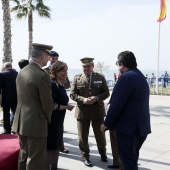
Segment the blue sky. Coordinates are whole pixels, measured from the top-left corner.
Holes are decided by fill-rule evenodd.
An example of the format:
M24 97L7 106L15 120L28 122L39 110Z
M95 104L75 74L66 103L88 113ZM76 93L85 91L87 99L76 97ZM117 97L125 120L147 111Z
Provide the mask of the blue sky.
M115 62L118 54L125 50L133 51L137 59L139 69L146 70L156 70L157 59L158 55L158 31L159 25L157 21L160 9L160 0L101 0L44 0L44 3L51 8L51 20L38 17L36 13L34 15L34 42L39 43L51 44L60 55L59 59L66 62L70 69L81 68L80 59L84 57L91 57L95 58L94 62L105 62L106 65L110 65L112 69L116 69ZM17 62L23 58L27 58L28 52L28 32L27 19L21 20L17 20L14 14L12 14L12 53L14 62L12 66L17 67ZM170 70L170 50L169 46L170 42L170 17L167 13L167 17L161 24L160 56L159 67L160 70ZM0 48L3 49L3 28L2 15L0 15ZM167 0L167 12L170 10L169 0ZM3 55L2 50L0 50L0 56ZM1 6L0 4L0 13L2 13Z

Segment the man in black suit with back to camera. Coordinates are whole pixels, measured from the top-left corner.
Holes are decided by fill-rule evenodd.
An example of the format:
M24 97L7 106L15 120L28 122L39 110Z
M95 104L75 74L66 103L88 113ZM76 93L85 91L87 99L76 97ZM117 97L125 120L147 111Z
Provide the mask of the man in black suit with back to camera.
M13 117L12 116L12 120L10 123L10 109L14 115L15 113L15 112L17 104L17 100L16 85L16 78L18 74L19 73L12 68L12 63L10 62L6 62L5 64L4 62L4 67L5 71L0 73L0 89L2 96L2 100L4 124L4 132L3 130L2 134L11 134L11 125L13 121Z
M21 69L28 65L29 63L29 61L25 59L21 59L18 63L18 65L20 68Z
M117 64L119 72L120 70L121 75L116 84L113 90L110 106L105 120L101 127L101 131L103 132L108 129L115 130L116 132L116 137L118 149L120 160L124 170L138 170L138 165L139 151L143 143L146 139L148 134L151 133L150 123L149 100L149 87L147 82L144 76L141 71L136 68L137 64L136 59L133 53L129 51L124 51L119 54Z

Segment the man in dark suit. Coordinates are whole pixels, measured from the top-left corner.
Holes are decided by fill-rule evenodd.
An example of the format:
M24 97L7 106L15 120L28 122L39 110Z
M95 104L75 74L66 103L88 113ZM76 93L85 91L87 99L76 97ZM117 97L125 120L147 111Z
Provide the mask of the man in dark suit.
M1 133L6 134L11 134L11 125L13 121L13 116L14 116L17 104L16 84L16 78L18 74L13 68L12 70L12 63L8 62L6 62L5 64L4 62L4 67L5 71L0 73L0 90L2 94L2 105L3 111L4 127L4 131ZM10 122L10 112L11 110L13 114L12 116L12 120Z
M29 60L23 59L22 59L18 62L18 66L20 67L21 70L23 68L29 64Z
M46 164L46 146L47 140L48 124L51 120L51 117L53 106L49 74L41 68L47 64L50 53L49 52L52 48L52 46L42 44L32 43L32 55L30 63L22 69L19 73L16 81L18 102L13 124L12 130L16 133L18 133L20 146L20 150L18 164L18 170L45 170Z
M103 100L105 100L108 96L109 98L109 91L108 87L106 83L105 77L101 74L93 72L94 65L93 60L95 59L91 58L87 58L87 57L81 59L83 69L83 73L75 76L71 87L70 95L71 99L77 102L76 108L75 111L75 118L77 119L77 123L79 140L79 145L84 163L87 166L92 166L92 165L89 159L90 155L88 140L90 124L92 124L93 129L95 136L99 153L101 155L101 159L103 162L107 162L106 149L106 143L105 134L101 132L100 131L100 127L101 125L104 121L105 113L105 109Z
M118 59L117 64L119 70L121 74L121 76L118 80L113 90L111 102L106 118L103 125L101 127L101 131L103 132L108 129L116 130L116 137L120 159L124 170L138 170L138 165L139 151L148 134L151 133L150 123L149 102L149 87L147 82L143 74L136 68L137 64L136 59L133 53L129 51L124 51L118 55Z
M120 160L117 146L116 137L116 132L113 130L109 130L110 137L111 147L112 154L113 158L113 163L108 165L108 169L109 168L113 169L120 168L120 170L123 170Z

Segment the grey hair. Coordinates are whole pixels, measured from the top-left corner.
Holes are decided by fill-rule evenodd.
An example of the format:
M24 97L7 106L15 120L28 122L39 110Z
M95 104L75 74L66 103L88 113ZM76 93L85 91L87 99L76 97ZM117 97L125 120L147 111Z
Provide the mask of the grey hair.
M32 58L40 58L42 54L46 53L48 53L40 49L37 49L33 48L31 52L32 52Z

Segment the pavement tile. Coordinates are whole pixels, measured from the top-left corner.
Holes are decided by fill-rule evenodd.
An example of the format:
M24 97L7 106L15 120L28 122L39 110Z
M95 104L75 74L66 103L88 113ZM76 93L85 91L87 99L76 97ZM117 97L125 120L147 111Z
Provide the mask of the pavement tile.
M170 170L170 96L164 96L150 95L150 103L151 123L152 133L148 135L148 137L144 143L140 151L139 164L139 170ZM105 163L100 160L100 156L98 152L97 147L92 128L90 128L89 138L90 154L90 159L93 165L92 169L91 167L86 167L82 161L80 151L78 145L77 123L74 117L74 109L70 112L69 110L66 114L64 126L64 139L65 147L69 150L69 154L60 153L59 160L59 170L79 170L94 169L92 170L108 169L107 165L112 163L112 158L110 142L109 134L110 133L106 132L107 150L108 162ZM4 130L3 129L3 125L4 124L0 123L0 131ZM2 111L0 114L0 119L2 119ZM110 100L108 99L104 102L106 103ZM69 100L73 103L75 101Z

